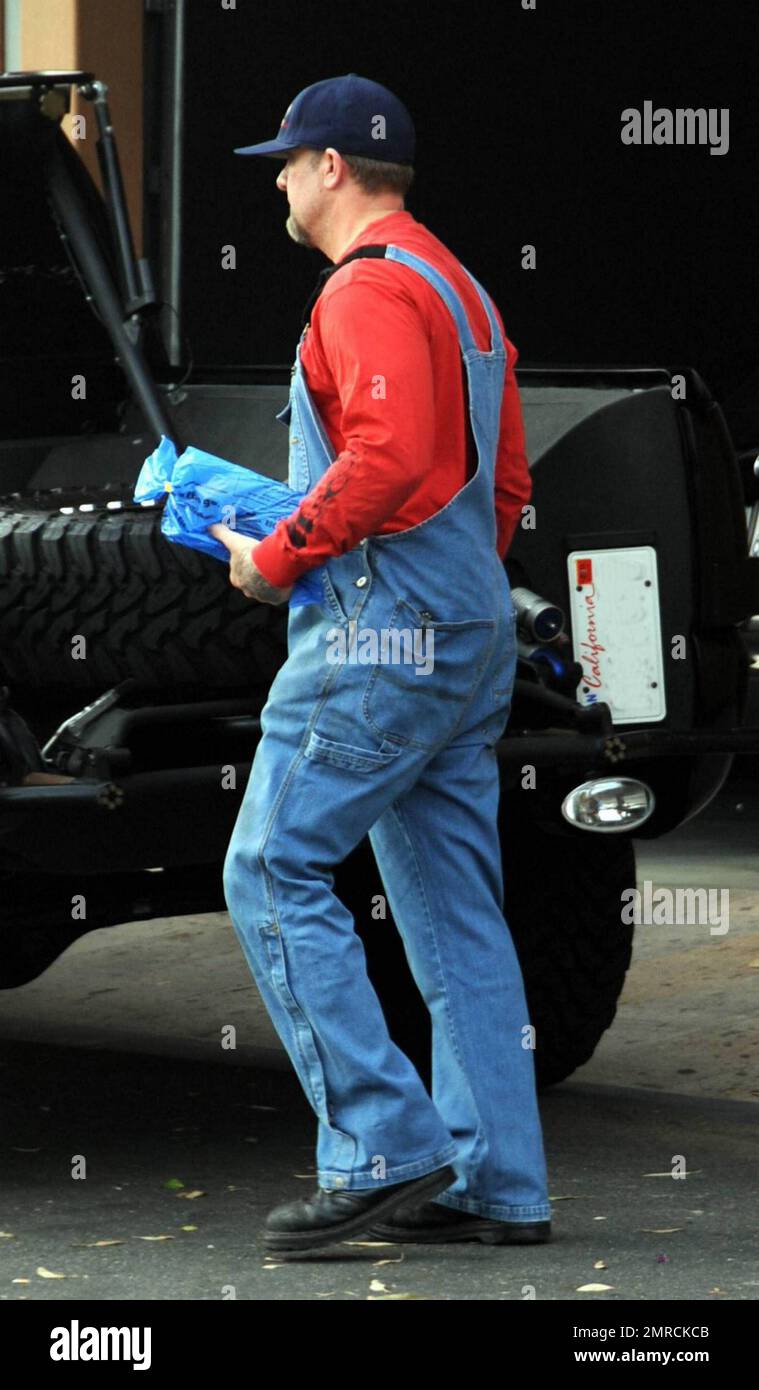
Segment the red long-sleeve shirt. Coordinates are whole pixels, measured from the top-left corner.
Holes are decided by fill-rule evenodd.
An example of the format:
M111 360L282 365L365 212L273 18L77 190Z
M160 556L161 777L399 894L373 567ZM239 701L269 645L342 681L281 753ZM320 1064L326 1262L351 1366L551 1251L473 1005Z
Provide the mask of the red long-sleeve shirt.
M334 460L300 506L254 549L255 563L266 580L278 587L290 586L302 573L348 551L367 536L406 529L427 518L450 501L474 470L476 457L465 406L465 378L454 320L437 291L411 267L381 258L359 258L331 275L314 307L301 349L301 362L308 387L334 449ZM517 350L506 338L501 317L496 309L508 356L501 410L494 493L498 553L503 559L532 488L527 462L521 406L514 372ZM424 258L445 275L461 297L478 349L491 350L489 323L476 290L452 253L406 210L399 210L370 223L342 254L364 245L393 243Z

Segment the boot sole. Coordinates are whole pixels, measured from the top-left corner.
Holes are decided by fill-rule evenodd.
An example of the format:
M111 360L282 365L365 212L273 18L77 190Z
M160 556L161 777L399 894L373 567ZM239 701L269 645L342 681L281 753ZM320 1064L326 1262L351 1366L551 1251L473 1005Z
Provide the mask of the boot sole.
M456 1178L455 1170L450 1165L411 1182L406 1182L390 1187L386 1198L371 1209L332 1226L292 1232L264 1232L263 1242L266 1249L280 1251L303 1251L341 1241L348 1235L366 1231L377 1215L388 1215L407 1202L433 1196L451 1186Z
M491 1245L508 1244L530 1244L547 1243L551 1238L550 1228L546 1231L509 1229L509 1223L500 1222L496 1224L485 1221L478 1223L474 1221L468 1226L455 1225L433 1229L417 1228L402 1229L376 1222L369 1229L369 1233L394 1243L409 1243L430 1244L473 1241Z

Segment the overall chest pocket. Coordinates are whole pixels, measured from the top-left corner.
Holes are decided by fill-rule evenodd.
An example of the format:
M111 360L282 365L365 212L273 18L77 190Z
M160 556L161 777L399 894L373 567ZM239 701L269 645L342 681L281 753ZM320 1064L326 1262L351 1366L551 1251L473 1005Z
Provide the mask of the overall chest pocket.
M374 662L362 696L362 715L375 734L421 749L433 749L453 732L491 657L496 622L485 618L454 622L439 620L401 598L395 604L387 627L378 629L362 639L373 647Z

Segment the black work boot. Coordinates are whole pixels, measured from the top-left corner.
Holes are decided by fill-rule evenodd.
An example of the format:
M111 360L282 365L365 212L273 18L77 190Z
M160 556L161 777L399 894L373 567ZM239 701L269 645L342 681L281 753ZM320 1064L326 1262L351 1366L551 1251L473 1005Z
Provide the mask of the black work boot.
M340 1241L346 1236L367 1230L370 1221L386 1217L404 1202L430 1196L449 1187L456 1179L455 1168L447 1165L421 1177L398 1183L357 1191L318 1188L311 1197L288 1202L273 1209L266 1220L263 1239L266 1249L280 1251L302 1251Z
M428 1200L421 1203L402 1205L390 1219L384 1218L372 1222L368 1229L369 1234L392 1242L438 1243L453 1241L477 1241L488 1244L527 1244L547 1242L551 1236L551 1220L532 1223L514 1223L462 1211Z

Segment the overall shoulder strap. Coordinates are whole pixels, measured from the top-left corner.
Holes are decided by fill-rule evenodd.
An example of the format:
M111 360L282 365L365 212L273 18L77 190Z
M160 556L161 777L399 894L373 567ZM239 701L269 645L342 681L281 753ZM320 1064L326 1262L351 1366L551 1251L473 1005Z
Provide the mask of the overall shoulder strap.
M476 345L471 326L461 297L451 281L435 266L416 254L392 244L387 247L387 259L397 261L415 270L436 290L446 305L455 322L462 353L476 352ZM489 297L467 269L462 265L463 270L476 289L489 321L491 340L490 353L500 352L505 357L505 349Z
M339 269L344 265L357 258L366 257L385 258L388 246L384 244L376 244L358 248L346 256L339 262L324 269L320 274L317 284L306 305L303 312L302 322L304 326L309 322L312 310L328 279Z
M342 266L357 258L366 257L395 259L398 248L393 247L389 258L387 254L391 243L367 245L356 249L334 265L326 267L320 274L317 284L304 309L302 321L304 327L308 325L313 308L329 278ZM476 469L477 449L473 434L468 399L468 383L464 361L462 356L461 363L466 425L466 478L470 478ZM461 307L457 313L448 297L446 301L455 319L459 319L463 312ZM453 290L445 282L448 296L453 296ZM465 331L470 334L468 323L464 315ZM491 311L486 302L486 307L493 327ZM481 291L482 298L485 291Z

